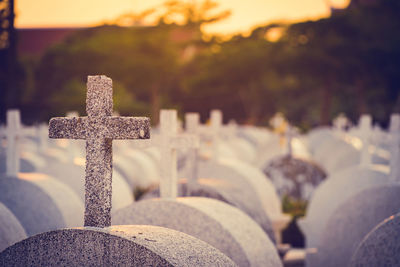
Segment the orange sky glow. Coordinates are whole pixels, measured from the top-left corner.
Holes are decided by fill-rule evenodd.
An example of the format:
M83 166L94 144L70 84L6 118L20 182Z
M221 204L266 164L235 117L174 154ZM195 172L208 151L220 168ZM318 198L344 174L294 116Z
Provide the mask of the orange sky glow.
M95 26L114 19L120 15L129 12L139 12L162 4L166 0L56 0L16 0L16 27L21 28L44 27L76 27ZM238 33L245 33L258 25L262 25L274 21L298 21L310 19L316 19L329 16L330 12L329 5L339 8L346 7L350 0L249 0L245 1L241 0L216 0L220 5L218 10L231 10L232 14L229 18L205 27L204 32L211 34L221 34L226 35Z

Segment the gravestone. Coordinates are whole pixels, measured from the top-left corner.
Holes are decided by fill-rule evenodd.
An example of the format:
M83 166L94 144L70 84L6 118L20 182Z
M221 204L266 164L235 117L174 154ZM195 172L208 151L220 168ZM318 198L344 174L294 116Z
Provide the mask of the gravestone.
M146 189L150 187L158 185L160 180L160 176L157 164L151 157L151 156L136 148L133 149L127 146L121 144L116 151L118 152L121 158L125 159L129 166L131 171L126 174L126 180L129 184L131 189L138 188ZM119 159L120 161L123 159Z
M205 157L212 159L217 159L221 157L237 158L238 156L236 151L225 142L224 142L222 138L223 116L221 110L214 109L210 111L209 127L202 127L202 134L207 141L200 147L199 154Z
M366 235L352 256L349 266L355 267L362 266L381 266L394 267L399 266L400 262L400 214L391 216L382 222Z
M342 132L332 132L332 137L327 139L320 145L314 155L314 159L318 161L323 166L326 171L330 174L361 164L369 164L369 162L364 161L367 159L377 164L388 163L388 156L386 151L372 144L373 139L372 138L373 131L372 130L372 119L370 115L365 115L365 114L360 117L360 121L357 128L346 133ZM372 158L369 154L372 154Z
M400 229L400 214L390 216L390 217L378 225L370 232L364 238L353 255L351 261L351 266L364 266L368 264L370 266L398 266L400 263L399 245L400 235L399 237ZM392 142L391 151L391 156L396 159L400 159L400 139L400 114L392 114L390 128ZM391 160L391 181L394 182L398 181L400 176L400 169L398 164L395 160Z
M306 217L298 220L297 222L305 237L306 243L306 247L313 248L318 246L318 240L321 235L324 228L330 217L337 208L340 205L359 192L367 188L375 185L387 183L389 171L383 166L371 166L367 168L359 166L355 166L355 167L347 169L341 172L336 173L332 176L329 176L315 191L309 203L306 213Z
M348 266L352 255L363 238L378 224L386 218L399 212L400 202L399 196L400 192L400 184L388 184L380 186L376 186L366 189L354 196L337 208L330 218L329 221L323 231L316 254L311 254L307 255L307 266Z
M315 163L308 159L299 157L294 152L294 137L296 133L295 129L288 124L286 124L285 133L285 137L286 147L285 152L276 152L277 155L267 159L267 161L260 167L264 173L272 182L281 198L288 197L297 200L307 200L316 186L324 179L326 175L322 169Z
M20 119L20 114L19 110L7 110L7 126L4 130L3 134L7 142L7 146L4 153L0 152L0 173L8 174L9 173L15 173L15 170L26 172L33 172L37 170L37 163L25 157L21 157L21 149L22 129Z
M7 160L7 171L8 175L0 175L0 200L18 219L28 235L31 235L68 226L73 227L81 226L83 221L80 215L83 211L83 204L72 190L63 184L48 176L40 173L23 173L19 172L19 159L20 119L19 111L9 111L7 114L8 136L7 141L8 153L7 158L13 160Z
M282 230L286 228L291 219L290 215L282 213L282 205L279 197L272 182L258 169L244 162L238 160L230 159L219 159L218 162L222 165L231 168L243 177L251 186L254 190L258 199L260 200L262 208L268 217L272 225L274 231L275 239L277 243L281 243L281 234Z
M284 155L272 159L263 169L263 171L267 177L271 179L278 193L281 198L288 196L297 200L308 200L316 187L325 179L326 175L322 168L320 167L314 162L289 155Z
M113 223L118 224L132 224L155 225L177 230L190 235L208 243L222 252L234 261L239 266L281 266L278 254L273 244L260 227L251 219L237 208L216 200L202 197L186 197L174 199L150 199L137 202L130 207L120 210L113 214Z
M204 242L186 234L166 228L151 226L140 226L128 225L126 226L113 226L105 228L89 227L59 230L40 234L24 240L4 250L0 255L0 266L7 266L133 266L183 266L187 267L194 266L237 266L226 256L216 249Z
M233 159L220 157L213 160L204 160L199 158L196 148L194 148L189 153L186 163L186 169L180 173L180 177L187 177L186 183L184 179L181 184L182 190L186 196L202 196L211 197L220 200L237 207L246 213L260 225L270 237L272 241L280 240L280 231L289 222L289 217L282 214L281 210L280 201L276 196L276 192L272 185L260 171L253 167L245 163ZM185 115L187 132L191 134L198 134L199 120L199 114L194 113ZM270 222L270 218L275 219ZM274 233L271 231L273 226Z
M274 246L259 226L241 211L222 202L216 200L204 198L177 198L177 181L176 164L177 158L176 147L198 147L197 140L189 136L177 135L177 115L175 110L161 110L160 115L162 166L160 191L161 199L151 199L140 201L113 214L113 224L134 224L155 225L169 228L189 234L212 245L224 253L240 266L282 266Z
M390 179L389 170L386 166L374 164L371 164L371 154L366 154L363 158L363 162L353 167L347 168L340 172L337 172L330 176L318 187L311 199L307 209L307 217L298 221L299 225L306 237L306 247L313 248L318 246L318 241L326 224L333 213L341 204L345 202L351 197L365 189L372 186L388 183ZM395 125L397 123L392 121L391 125ZM367 119L367 124L369 123Z
M362 191L345 201L334 211L324 229L319 242L318 251L315 255L310 255L310 263L314 266L318 266L322 263L327 264L324 266L343 266L349 264L350 258L361 241L372 229L386 218L399 212L400 202L399 194L400 194L399 176L395 177L397 171L392 168L389 178L391 182L380 185L373 186ZM392 116L391 121L391 128L393 139L391 144L399 150L400 142L399 134L400 132L399 116ZM398 154L394 153L391 158L394 162L399 163ZM399 168L398 164L393 164L394 168Z
M189 191L192 184L195 184L198 176L198 168L197 164L198 158L198 152L199 154L198 148L192 147L194 148L190 148L186 156L185 168L187 180L187 182L189 185L187 194L189 197L190 193ZM200 123L200 115L201 114L192 112L190 113L186 113L185 116L185 124L186 132L189 134L193 135L197 135L198 133L198 127Z
M255 161L256 155L256 147L250 142L244 138L238 137L239 127L235 121L230 121L226 126L221 129L222 138L226 144L234 150L235 154L239 160L244 162L251 163Z
M49 175L58 181L62 182L74 191L82 202L82 204L85 200L84 179L83 179L85 171L84 161L79 160L64 162L60 162L56 160L50 160L47 168L40 170L44 173ZM112 191L113 189L112 202L112 206L114 210L119 209L131 204L134 200L132 192L129 187L125 180L118 171L114 170L113 169ZM82 211L83 213L83 206ZM83 223L83 217L82 220Z
M373 135L372 126L372 116L365 114L360 117L359 124L356 131L358 137L346 135L341 138L343 140L347 143L347 149L346 146L342 147L346 149L341 151L337 150L338 146L336 147L332 147L331 151L335 151L326 163L327 169L332 173L339 171L347 167L351 167L359 164L364 165L369 165L373 162L374 163L379 163L383 161L371 151L376 147L372 145L372 133Z
M307 135L307 146L310 151L312 155L315 155L316 150L318 150L321 145L322 144L328 140L334 138L333 133L330 127L325 126L323 127L317 127L310 130Z
M11 245L24 239L27 237L26 233L24 229L18 220L7 207L0 203L0 252Z
M111 219L112 140L125 138L134 139L144 139L149 138L149 118L117 117L112 117L112 80L104 76L88 76L87 108L88 117L77 118L54 118L50 120L49 136L53 138L77 138L86 139L87 156L86 179L85 185L86 191L85 228L66 229L47 232L26 239L8 248L0 254L0 265L5 266L56 266L60 265L75 266L119 266L123 265L136 266L236 266L233 262L219 251L204 242L182 233L164 228L149 226L116 226L110 227Z

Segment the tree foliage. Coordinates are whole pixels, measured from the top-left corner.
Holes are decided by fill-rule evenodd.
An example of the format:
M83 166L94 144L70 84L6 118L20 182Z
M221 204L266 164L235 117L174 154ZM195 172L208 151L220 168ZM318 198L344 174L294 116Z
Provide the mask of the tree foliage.
M113 78L115 92L116 108L122 113L151 115L155 123L159 108L174 107L186 111L199 111L205 119L211 108L222 108L226 118L257 124L267 124L270 117L277 112L282 112L292 122L306 129L319 124L327 124L339 113L344 112L355 121L361 113L370 112L377 121L385 123L392 111L399 111L400 99L399 93L400 61L400 11L399 2L395 0L379 0L367 5L352 3L348 9L334 12L331 17L315 21L307 21L290 25L280 24L271 24L254 29L249 37L235 36L229 40L222 42L215 38L205 42L201 32L201 25L223 19L229 12L214 12L216 6L212 1L192 2L169 1L165 4L155 26L140 26L139 20L156 13L153 9L140 14L128 14L123 17L130 27L109 25L78 31L64 42L50 49L40 61L35 70L35 88L33 102L42 103L41 118L47 118L74 109L84 112L85 82L87 74L105 74ZM278 29L283 33L280 39L271 41L268 37L271 32Z

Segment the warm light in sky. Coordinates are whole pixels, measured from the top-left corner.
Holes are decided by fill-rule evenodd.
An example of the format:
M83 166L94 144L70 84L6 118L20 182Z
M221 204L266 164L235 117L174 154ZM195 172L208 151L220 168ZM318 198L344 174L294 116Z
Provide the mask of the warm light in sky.
M137 13L146 9L159 5L166 0L56 0L16 0L16 9L17 15L16 26L20 28L27 27L61 27L92 26L100 24L103 22L112 20L124 13L131 12ZM210 33L220 33L229 34L239 32L246 32L252 27L276 20L295 21L325 17L330 15L329 4L338 7L343 7L347 6L350 0L249 0L245 1L241 0L218 0L221 10L228 9L232 11L232 15L228 18L222 21L209 26L205 30Z

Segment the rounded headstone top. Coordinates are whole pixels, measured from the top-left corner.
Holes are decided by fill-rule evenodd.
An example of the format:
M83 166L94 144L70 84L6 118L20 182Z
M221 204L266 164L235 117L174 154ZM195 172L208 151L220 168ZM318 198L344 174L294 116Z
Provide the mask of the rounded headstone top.
M26 238L27 236L25 231L18 220L10 210L0 202L0 251L2 251L9 246Z
M37 170L37 166L35 166L35 164L29 160L21 156L20 161L20 172L33 172ZM5 174L6 172L6 155L0 151L0 172L1 174Z
M362 241L353 255L351 261L350 266L381 266L394 267L399 266L400 262L400 213L389 217L374 228Z
M204 242L186 234L166 228L145 225L141 226L128 225L126 226L113 226L106 228L99 228L91 227L59 230L42 233L24 240L4 250L0 255L0 266L6 266L102 266L236 266L229 258L213 247Z
M323 126L325 127L316 127L311 130L307 135L307 141L308 147L311 153L314 153L316 149L317 150L320 145L328 139L333 138L333 132L331 128L332 127Z
M34 183L30 181L4 175L0 175L0 200L16 217L24 228L28 236L43 232L66 227L63 215L56 203L53 200L44 190Z
M220 159L219 163L225 166L227 166L233 169L244 176L257 193L259 199L268 215L269 216L278 216L282 214L281 202L273 184L263 172L257 168L251 165L241 161L232 159Z
M113 224L133 224L154 225L168 228L183 232L204 241L218 249L230 258L240 266L281 266L279 257L273 244L257 223L256 223L240 210L225 203L212 199L200 197L185 197L174 200L166 199L153 199L140 201L126 208L120 210L113 214Z
M310 161L286 155L284 156L279 156L273 159L263 168L263 172L269 177L275 186L279 195L282 197L285 195L296 199L308 200L315 187L325 179L326 175L324 171L316 164Z
M372 165L367 167L363 167L358 165L336 173L330 176L324 181L320 185L314 192L311 198L307 209L306 218L299 222L302 230L306 236L307 247L312 247L317 246L317 238L322 232L330 217L336 209L339 206L353 196L365 189L372 186L385 183L389 181L388 174L388 170L378 165Z
M379 185L366 189L349 199L336 209L325 228L321 237L317 255L318 262L323 264L323 266L348 266L351 257L358 245L362 240L372 229L386 218L394 214L398 213L400 205L400 184L386 184L384 185ZM314 266L322 266L318 264Z

